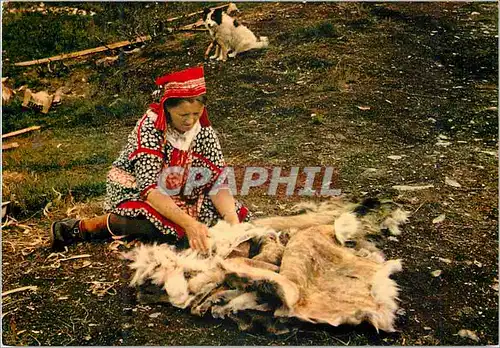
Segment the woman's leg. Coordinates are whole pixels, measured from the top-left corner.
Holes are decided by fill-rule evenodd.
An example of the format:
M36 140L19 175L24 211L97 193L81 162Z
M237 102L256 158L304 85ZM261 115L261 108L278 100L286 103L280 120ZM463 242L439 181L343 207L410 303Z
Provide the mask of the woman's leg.
M176 243L176 238L172 235L166 235L160 232L150 221L142 217L130 218L111 213L101 216L79 220L73 219L66 219L59 221L53 223L51 229L51 247L54 249L60 249L68 245L81 241L95 241L111 239L114 236L118 237L122 236L131 239L137 239L149 242L167 243L172 244Z
M79 220L75 219L64 219L53 223L51 227L50 239L52 249L61 249L68 245L81 241L104 239L112 237L107 228L107 221L109 214L92 218Z
M152 242L167 243L172 244L176 243L177 238L171 234L167 235L159 231L149 220L142 216L134 218L122 216L115 214L109 214L108 226L110 235L128 237L131 239L138 239L143 241Z

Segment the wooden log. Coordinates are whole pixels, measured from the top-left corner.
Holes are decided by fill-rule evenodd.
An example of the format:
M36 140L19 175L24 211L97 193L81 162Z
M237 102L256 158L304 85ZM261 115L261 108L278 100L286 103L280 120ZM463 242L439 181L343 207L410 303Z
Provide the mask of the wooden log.
M141 36L131 41L127 40L118 42L104 46L99 47L71 53L55 56L48 58L39 59L30 61L20 62L13 64L16 66L28 66L42 64L65 59L81 57L87 55L106 51L130 45L137 43L151 40L150 34L145 36Z
M13 143L3 144L2 145L2 150L7 150L19 147L19 144L16 142L11 142Z
M2 135L2 139L4 139L10 137L19 135L25 133L40 129L42 127L40 126L32 126L30 127L15 131L5 134Z

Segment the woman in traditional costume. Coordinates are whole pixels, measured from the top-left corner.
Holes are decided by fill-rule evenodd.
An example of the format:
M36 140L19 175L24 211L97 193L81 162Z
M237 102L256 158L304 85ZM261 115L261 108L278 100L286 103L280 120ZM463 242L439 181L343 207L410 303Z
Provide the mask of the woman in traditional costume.
M107 176L106 215L81 220L69 219L54 222L51 227L51 248L59 249L74 242L129 237L190 247L199 251L206 251L208 247L208 228L221 219L231 224L249 220L249 211L233 198L228 186L221 183L225 163L218 138L208 118L206 107L206 91L203 67L194 67L158 78L155 84L163 86L164 94L159 103L151 105L129 136L127 144L113 164Z

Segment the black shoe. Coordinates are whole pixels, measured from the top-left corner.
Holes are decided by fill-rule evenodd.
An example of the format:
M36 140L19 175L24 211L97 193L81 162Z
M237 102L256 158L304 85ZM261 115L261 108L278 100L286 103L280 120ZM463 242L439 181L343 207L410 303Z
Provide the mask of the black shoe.
M62 219L64 220L57 221L52 224L51 229L50 235L51 247L54 250L58 250L62 249L66 246L75 243L75 242L83 240L78 226L80 221L75 219Z

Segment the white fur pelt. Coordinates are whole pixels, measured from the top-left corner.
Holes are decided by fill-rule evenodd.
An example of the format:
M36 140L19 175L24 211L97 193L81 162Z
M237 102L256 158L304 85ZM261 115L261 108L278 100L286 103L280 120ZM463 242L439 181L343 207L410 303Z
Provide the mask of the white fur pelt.
M211 309L212 316L220 318L227 316L237 321L238 313L248 310L261 311L276 317L295 317L306 321L327 323L331 325L358 324L362 321L368 321L378 329L392 332L397 304L398 287L389 275L401 270L401 262L397 260L386 261L383 254L363 237L387 228L393 235L401 232L398 226L408 221L408 214L400 209L388 211L375 217L355 213L355 205L336 199L324 203L303 205L296 207L307 212L293 216L261 218L249 223L230 225L222 221L209 229L210 253L206 256L190 250L178 250L168 245L143 245L124 255L131 262L129 266L135 272L129 285L137 286L149 281L165 290L168 297L168 302L177 307L183 308L190 307L193 314L202 315ZM231 253L249 241L260 245L260 253L251 259L246 256L236 257ZM289 233L289 243L281 244L279 233ZM355 241L355 247L345 247L347 241ZM269 296L278 300L274 303L265 303ZM332 302L325 306L325 297ZM322 272L311 272L311 267Z
M219 284L224 278L220 271L220 262L242 243L251 239L258 239L264 236L275 235L276 232L268 228L245 223L232 226L221 220L217 225L209 229L210 253L208 257L190 249L179 251L173 246L167 244L155 245L142 245L123 255L125 259L132 261L129 267L135 271L130 283L131 286L141 285L149 280L154 284L164 288L169 297L169 301L175 306L185 309L200 292L208 291Z

